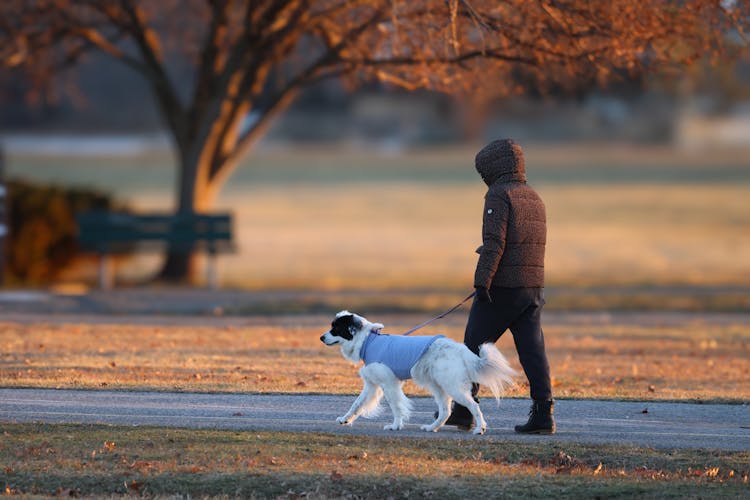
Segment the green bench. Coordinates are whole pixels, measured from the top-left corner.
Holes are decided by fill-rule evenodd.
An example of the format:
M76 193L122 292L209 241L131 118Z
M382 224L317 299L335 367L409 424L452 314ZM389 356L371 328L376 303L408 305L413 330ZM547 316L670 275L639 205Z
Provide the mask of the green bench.
M118 212L88 212L77 215L78 230L78 241L80 249L86 252L93 252L99 254L99 287L105 289L111 288L114 282L110 255L123 254L143 249L157 251L171 250L202 251L208 255L207 266L207 285L214 289L218 287L218 274L216 268L216 256L220 253L226 253L234 250L232 242L232 216L228 213L204 214L137 214Z

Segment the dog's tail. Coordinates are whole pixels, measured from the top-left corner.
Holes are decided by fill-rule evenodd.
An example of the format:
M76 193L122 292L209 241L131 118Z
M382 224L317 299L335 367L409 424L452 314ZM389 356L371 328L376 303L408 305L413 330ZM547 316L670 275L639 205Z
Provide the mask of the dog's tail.
M470 375L472 381L488 388L497 399L504 392L506 388L514 384L513 378L518 373L511 367L506 359L493 343L486 343L480 346L479 358L475 356L473 362L469 366Z

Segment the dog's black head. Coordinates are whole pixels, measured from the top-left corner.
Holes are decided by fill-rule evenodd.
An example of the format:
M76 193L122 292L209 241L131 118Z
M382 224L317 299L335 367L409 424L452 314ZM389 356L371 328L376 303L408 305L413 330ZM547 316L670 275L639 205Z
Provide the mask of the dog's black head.
M363 322L359 317L347 311L339 312L331 325L331 329L319 338L325 345L331 345L345 341L349 341L353 339L355 334L363 328Z

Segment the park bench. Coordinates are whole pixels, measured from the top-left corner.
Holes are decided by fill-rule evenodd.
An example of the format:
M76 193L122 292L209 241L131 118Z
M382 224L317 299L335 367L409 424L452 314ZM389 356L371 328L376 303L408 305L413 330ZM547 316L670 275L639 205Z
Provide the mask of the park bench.
M232 215L227 213L207 214L136 214L120 212L83 212L77 216L78 230L78 242L81 250L99 254L99 287L107 290L112 287L114 280L110 256L117 254L131 253L136 250L171 250L202 251L207 254L207 285L214 289L218 287L218 276L216 268L216 255L233 250L232 239Z

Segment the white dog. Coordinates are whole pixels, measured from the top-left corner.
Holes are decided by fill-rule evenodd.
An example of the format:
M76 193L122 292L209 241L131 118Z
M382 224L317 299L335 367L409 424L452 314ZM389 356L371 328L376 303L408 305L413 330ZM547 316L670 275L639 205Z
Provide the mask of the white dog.
M492 343L481 345L479 357L471 352L467 347L441 335L431 337L419 336L411 337L379 334L384 325L377 323L370 323L367 319L347 311L341 311L336 316L329 331L321 336L321 341L327 345L341 344L341 351L344 357L354 363L365 361L359 372L364 384L363 390L345 415L337 418L337 422L350 426L359 416L371 416L376 413L381 399L384 394L393 414L393 423L385 426L385 430L401 430L411 414L412 402L404 395L402 387L404 379L412 378L420 386L430 391L438 404L438 415L434 422L420 427L426 431L436 431L444 425L450 414L451 404L454 400L470 410L476 423L473 434L483 434L486 429L486 423L478 404L471 395L472 382L488 387L497 399L506 387L514 382L512 378L516 373Z

